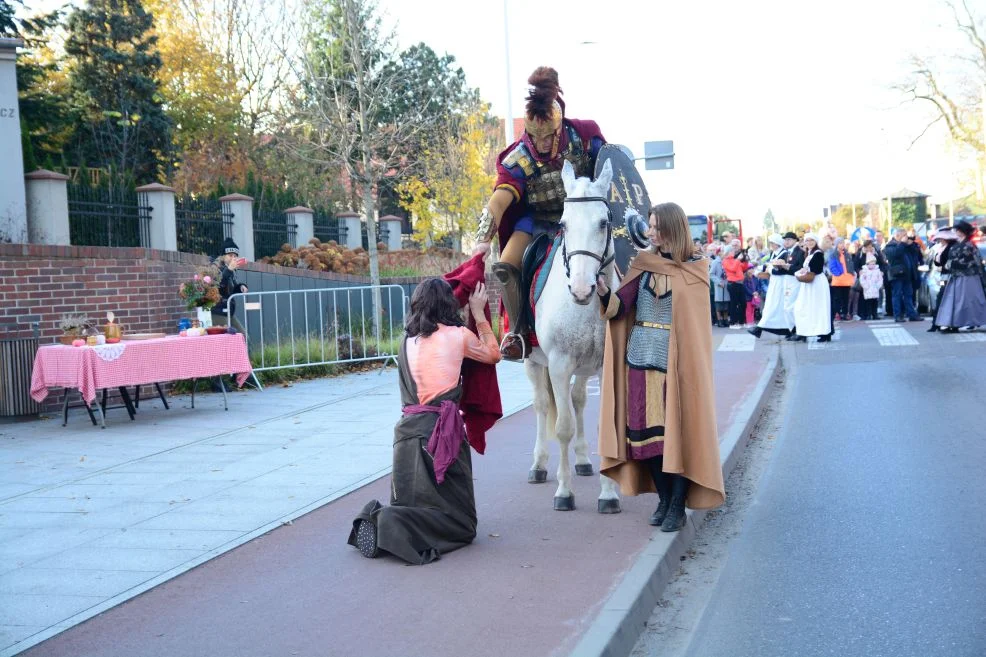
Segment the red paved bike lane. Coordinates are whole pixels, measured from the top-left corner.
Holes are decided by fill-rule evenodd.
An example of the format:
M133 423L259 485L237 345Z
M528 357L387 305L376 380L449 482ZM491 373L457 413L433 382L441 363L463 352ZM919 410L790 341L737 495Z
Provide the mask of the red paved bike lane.
M534 413L529 409L499 423L489 435L487 456L473 456L480 532L474 544L425 567L408 566L392 558L366 560L345 543L353 516L370 499L388 500L389 476L246 544L24 652L25 656L211 657L268 655L405 657L409 655L532 656L564 655L570 651L653 535L646 521L658 499L652 495L623 499L623 514L597 515L598 477L572 477L577 509L570 513L552 511L558 448L553 447L547 485L526 484L534 436ZM765 352L716 353L717 411L721 435L730 426L751 392L768 359ZM590 397L585 426L595 429L598 412L598 397ZM590 429L589 442L594 451L595 431Z

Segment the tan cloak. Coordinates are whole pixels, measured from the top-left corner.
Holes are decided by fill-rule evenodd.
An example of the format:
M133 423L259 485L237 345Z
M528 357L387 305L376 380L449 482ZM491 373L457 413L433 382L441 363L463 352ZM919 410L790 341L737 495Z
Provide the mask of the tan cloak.
M681 474L691 480L686 504L689 508L704 509L719 507L725 500L715 412L708 265L704 258L678 264L659 255L640 252L633 260L621 286L625 286L646 271L670 277L672 294L672 317L668 361L663 468L665 472ZM635 319L635 309L629 309L621 319L610 319L607 324L602 382L598 448L602 473L619 483L623 495L635 495L645 492L656 492L652 477L644 462L627 459L627 376L626 353L628 336ZM619 306L615 289L603 316L611 317Z

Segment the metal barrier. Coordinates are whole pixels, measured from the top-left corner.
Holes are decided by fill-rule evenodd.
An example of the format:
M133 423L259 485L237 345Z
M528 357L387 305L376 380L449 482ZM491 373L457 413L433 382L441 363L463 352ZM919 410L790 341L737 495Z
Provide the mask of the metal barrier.
M31 380L34 358L39 346L36 327L35 336L30 338L10 339L0 339L0 417L36 414L41 411L41 406L30 397Z
M409 298L401 285L384 285L378 287L381 304L380 320L374 332L372 316L374 286L368 286L238 293L231 296L227 308L227 321L244 334L255 371L260 371L348 363L396 360Z

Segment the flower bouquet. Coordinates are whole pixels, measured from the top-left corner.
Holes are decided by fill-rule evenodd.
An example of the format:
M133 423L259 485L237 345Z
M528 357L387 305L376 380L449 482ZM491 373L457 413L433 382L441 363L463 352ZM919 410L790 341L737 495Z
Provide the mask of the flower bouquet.
M179 287L179 296L186 303L186 307L190 310L196 310L200 309L208 311L221 301L218 283L219 272L214 266L201 268L194 274L192 279L185 282Z

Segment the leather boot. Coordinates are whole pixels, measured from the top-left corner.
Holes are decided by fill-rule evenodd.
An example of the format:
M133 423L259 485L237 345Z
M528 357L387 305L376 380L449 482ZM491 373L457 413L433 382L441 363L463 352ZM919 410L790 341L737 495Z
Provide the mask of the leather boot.
M690 482L686 477L679 475L668 475L672 477L671 492L671 502L666 516L661 527L661 531L666 532L675 532L680 530L684 526L686 521L685 510L685 504L688 488Z
M659 498L659 503L655 511L650 517L648 523L653 526L661 526L667 515L671 500L671 475L663 472L663 456L657 456L646 460L656 487Z
M527 343L527 335L528 331L526 315L523 311L523 300L521 281L521 272L510 263L498 262L491 269L502 287L502 300L509 319L511 332L506 334L502 341L500 349L502 357L507 360L522 361L529 355L529 349Z

